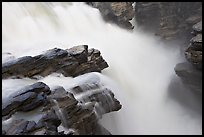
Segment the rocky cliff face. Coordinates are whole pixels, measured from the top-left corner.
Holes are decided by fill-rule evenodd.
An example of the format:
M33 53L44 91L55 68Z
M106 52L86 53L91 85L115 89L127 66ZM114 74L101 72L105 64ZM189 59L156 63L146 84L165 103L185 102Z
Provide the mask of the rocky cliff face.
M176 74L180 77L185 85L189 87L194 91L197 91L202 92L202 22L198 22L197 24L193 25L192 30L193 28L192 34L195 35L191 38L190 43L188 47L185 51L185 55L188 62L186 62L180 63L176 65L175 70Z
M137 2L135 6L135 18L138 25L143 27L146 31L151 31L167 40L173 40L177 39L179 40L183 39L184 40L188 40L191 36L190 34L192 25L202 20L202 3L200 2Z
M3 133L7 135L58 135L65 134L64 132L60 132L57 128L61 125L70 131L65 135L71 134L78 135L97 135L110 134L110 132L100 125L99 125L98 121L102 116L102 115L113 111L117 111L121 109L121 105L119 101L115 98L111 90L105 88L99 83L91 82L88 84L83 83L72 88L66 91L63 87L58 87L52 90L45 84L41 82L39 82L32 85L27 86L11 95L10 97L3 100L2 109L2 118L7 119L13 115L17 112L27 112L35 110L37 108L42 107L41 112L42 110L43 115L41 119L37 122L33 121L29 121L22 119L14 119L10 125L6 128L3 127Z
M195 67L198 69L202 70L202 21L199 22L192 27L193 28L193 32L192 32L194 36L193 37L192 39L191 37L190 43L188 47L185 52L186 59Z
M194 91L202 92L202 3L200 2L137 2L135 6L135 18L138 25L147 31L150 31L161 37L165 40L170 41L175 40L181 42L181 46L183 50L183 54L185 55L187 62L180 63L176 65L175 70L176 74L180 77L185 85L190 88Z
M132 7L133 2L87 2L87 4L88 4L95 8L99 9L100 12L102 16L106 21L114 23L123 28L130 30L131 30L135 27L130 23L130 20L132 20L134 16L134 10L133 5Z

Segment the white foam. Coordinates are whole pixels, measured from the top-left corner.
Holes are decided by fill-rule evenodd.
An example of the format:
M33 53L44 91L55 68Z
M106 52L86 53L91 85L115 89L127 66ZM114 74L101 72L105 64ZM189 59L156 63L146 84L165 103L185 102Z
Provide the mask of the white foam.
M114 112L109 115L105 115L102 121L104 126L113 134L202 134L202 116L199 114L192 114L189 109L184 106L180 103L169 96L168 87L172 77L175 75L174 66L181 61L180 56L180 50L176 46L168 45L159 40L155 37L142 31L137 26L135 31L131 33L112 24L104 22L98 10L90 7L82 3L69 4L65 3L60 4L58 3L8 3L4 2L2 5L2 36L3 40L2 47L3 53L8 52L17 57L28 55L36 55L48 49L56 47L66 49L76 45L86 44L100 50L104 59L109 63L109 68L103 71L106 76L110 77L117 83L114 87L110 81L105 83L111 87L122 105L122 109L118 112ZM78 82L72 82L71 78L60 77L51 75L39 80L51 86L55 86L59 85L63 86L67 89L75 85ZM3 98L8 93L13 91L10 89L29 84L34 82L28 79L16 80L8 79L10 80L2 80L3 90ZM190 101L195 105L199 105L197 101ZM191 100L191 96L185 99Z

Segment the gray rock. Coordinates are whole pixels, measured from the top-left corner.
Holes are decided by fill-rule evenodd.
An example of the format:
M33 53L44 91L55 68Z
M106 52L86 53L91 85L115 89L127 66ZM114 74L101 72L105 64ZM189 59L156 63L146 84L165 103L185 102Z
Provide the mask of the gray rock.
M185 50L185 54L186 60L189 62L180 63L176 65L175 70L176 74L180 77L185 85L194 91L202 92L202 34L199 32L202 32L202 23L201 25L200 22L193 26L195 32L195 29L197 32L193 34L196 34L190 41L189 47Z
M59 119L58 118L53 110L52 110L48 112L39 120L39 122L37 124L33 121L27 121L22 119L18 120L13 120L10 126L6 132L6 135L58 135L57 127L61 124L61 120Z
M114 98L114 94L108 89L103 88L98 84L84 84L74 87L67 91L63 88L62 87L54 90L52 94L48 98L50 101L58 116L61 119L63 126L72 129L74 135L86 135L105 134L109 134L109 132L103 128L102 127L99 131L98 119L100 119L103 114L108 113L113 111L117 111L122 108L121 107L120 102L116 99ZM97 92L92 92L93 90Z
M198 69L200 69L201 71L202 67L202 49L201 51L197 50L193 50L195 49L190 46L185 52L186 59L194 66Z
M41 82L37 82L37 83L27 86L21 89L20 91L16 92L8 97L9 98L4 98L2 102L2 116L7 116L4 118L9 118L11 115L17 111L22 111L24 112L32 110L42 105L43 105L44 102L46 102L46 95L51 93L49 92L51 92L49 87L45 84Z
M108 66L107 62L103 59L98 50L94 49L88 50L88 46L86 45L81 45L65 50L64 50L56 48L49 50L43 54L34 57L28 56L16 59L2 64L2 78L4 79L10 77L33 77L36 75L46 76L54 72L62 73L63 75L68 76L75 76L73 77L89 72L100 72L104 69L108 67Z
M112 134L99 124L98 121L102 116L103 114L108 113L113 111L117 111L121 109L121 105L119 101L115 98L111 90L105 88L99 83L94 83L97 81L91 81L91 82L78 85L66 91L63 87L57 87L51 92L48 86L41 82L28 86L24 88L19 92L12 95L10 103L7 103L3 109L4 114L10 115L17 111L28 111L34 109L35 103L39 95L40 101L43 94L47 103L44 107L45 108L43 112L44 114L40 120L36 124L34 121L18 120L14 120L10 125L7 131L4 132L4 134L9 135L108 135ZM70 132L66 133L58 131L58 126L61 124L70 130ZM13 103L14 100L20 103ZM97 51L95 54L99 54Z
M18 120L14 120L11 124L10 128L6 131L6 135L22 135L26 133L26 128L29 122L22 119Z
M2 135L6 135L6 131L4 130L2 130Z
M192 26L194 27L192 27L195 32L198 33L202 33L202 21L201 21L196 24Z
M202 35L201 33L197 33L196 36L193 37L190 41L189 47L185 50L185 55L187 60L196 68L201 70L202 68ZM198 27L197 28L198 30L202 32L202 27L198 29ZM198 24L200 23L198 23L195 25L199 26Z
M88 4L95 8L99 9L100 12L105 21L111 22L116 24L121 27L130 30L131 30L135 27L130 23L131 18L132 20L134 16L134 10L133 5L132 7L133 2L87 2L87 4Z
M182 63L180 63L176 65L175 70L176 74L180 77L184 84L194 91L197 91L201 93L202 91L202 71L195 69L190 63L186 62Z
M135 6L135 18L138 25L147 31L150 31L162 37L163 39L168 40L178 40L184 42L184 44L189 41L190 36L191 37L190 33L193 25L198 22L202 20L202 3L200 2L137 2ZM200 27L196 27L196 29L198 28Z
M73 93L76 96L80 96L77 100L83 103L87 103L94 102L96 103L94 107L99 115L104 115L102 114L108 113L114 111L118 111L122 107L120 103L117 99L114 98L114 94L108 89L103 87L99 84L95 83L91 83L87 84L83 84L72 88L69 92Z

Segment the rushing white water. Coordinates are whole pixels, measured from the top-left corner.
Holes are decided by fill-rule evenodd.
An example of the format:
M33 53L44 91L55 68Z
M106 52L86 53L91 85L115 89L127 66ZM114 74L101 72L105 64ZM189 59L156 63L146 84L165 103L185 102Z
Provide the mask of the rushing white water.
M86 44L101 51L102 55L109 65L109 67L103 71L103 75L96 73L87 74L85 77L78 78L75 82L70 78L53 74L39 80L44 82L52 87L57 85L62 86L66 89L71 87L89 77L99 76L101 80L104 84L112 89L116 96L120 101L123 107L120 111L105 115L101 122L112 134L201 134L202 130L201 101L193 96L186 88L184 93L179 83L173 83L180 88L174 88L173 92L169 86L172 82L172 78L175 77L174 66L181 61L180 54L178 46L167 45L154 36L143 32L136 26L134 32L129 32L114 25L104 22L98 10L90 7L82 3L4 3L2 5L2 27L3 51L2 56L3 62L13 58L13 56L18 57L28 55L36 55L46 50L56 47L66 49L76 45ZM4 98L14 90L37 81L26 78L20 80L14 79L2 80L2 92ZM183 99L174 97L171 92L175 93L182 94ZM189 105L183 105L181 100L188 100Z

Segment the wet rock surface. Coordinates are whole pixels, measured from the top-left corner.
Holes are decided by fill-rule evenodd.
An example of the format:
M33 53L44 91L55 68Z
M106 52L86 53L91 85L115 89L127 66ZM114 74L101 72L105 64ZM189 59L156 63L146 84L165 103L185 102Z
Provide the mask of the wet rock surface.
M95 108L98 113L100 113L100 115L114 111L116 111L120 109L121 107L120 103L115 97L114 99L114 94L109 89L105 88L100 85L96 83L93 83L89 84L85 84L78 86L74 87L69 91L72 93L78 98L76 99L83 103L95 102ZM104 109L101 109L102 108Z
M46 95L50 94L50 88L45 84L41 82L39 82L34 84L33 84L26 87L20 90L14 94L10 95L8 98L4 98L2 101L2 117L8 118L13 114L18 111L26 112L34 109L46 103Z
M131 30L135 27L130 23L130 20L132 20L134 16L134 10L133 5L132 7L133 2L87 2L87 4L88 4L95 8L99 9L100 12L102 16L106 21L114 23L123 28L130 30Z
M105 134L106 135L111 134L105 128L98 124L98 120L102 117L103 114L121 109L120 102L114 98L112 91L106 88L101 88L100 84L91 84L83 83L70 89L67 91L62 87L58 87L52 90L43 82L39 82L27 86L15 92L6 98L3 99L2 106L2 122L11 118L12 120L10 127L2 130L2 134L11 135L83 135L94 135L96 134L101 135ZM39 75L43 77L48 75L54 72L61 73L65 76L70 76L75 77L90 72L99 72L108 66L107 62L103 59L99 50L93 48L89 49L87 45L79 45L65 50L57 48L52 49L47 51L42 54L33 57L29 56L11 60L2 64L2 79L9 78L15 78L28 77L33 78ZM31 112L35 113L35 108L44 107L40 110L44 114L38 122L34 121L30 121L23 119L12 119L16 112ZM57 131L60 124L70 131L66 133L64 131Z
M57 116L53 110L52 110L48 112L36 123L35 121L28 121L23 119L17 120L13 120L8 129L5 133L7 135L59 135L58 130L57 132L57 128L61 123L61 121Z
M95 49L88 49L88 45L79 45L81 46L76 46L66 50L55 48L47 51L43 54L36 56L33 57L29 56L19 58L2 64L2 77L3 79L11 77L32 77L36 75L46 76L54 72L62 73L65 76L75 76L73 77L80 75L90 72L100 72L104 69L108 67L108 66L107 62L103 59L99 51Z
M121 105L119 101L115 99L113 93L109 90L105 90L98 85L97 84L97 88L94 84L85 84L87 85L85 86L90 88L85 88L84 89L85 85L82 85L71 88L67 93L62 87L55 90L55 91L49 98L52 105L61 119L63 119L62 121L63 126L71 128L73 130L73 134L84 134L88 135L101 134L109 134L109 132L99 125L98 126L98 121L102 116L103 114L108 113L113 111L117 111L121 109ZM99 133L99 128L100 126L102 130ZM99 110L103 110L104 111L99 111ZM93 90L95 90L94 92L93 94ZM98 92L95 91L98 90ZM106 99L109 98L109 100Z
M24 88L19 92L13 94L11 98L16 96L22 98L21 105L15 108L12 106L17 106L13 103L15 99L10 101L2 110L2 116L11 115L17 111L22 111L21 107L27 106L29 103L32 104L32 100L27 104L24 102L32 97L38 93L44 93L46 105L45 104L42 110L44 114L41 119L37 122L33 121L29 121L22 119L13 120L10 126L7 130L3 129L2 134L11 135L108 135L112 134L99 124L98 121L102 116L103 114L108 113L113 111L117 111L121 109L121 105L119 101L115 98L113 93L109 89L105 88L99 84L93 83L89 83L79 85L69 89L67 91L62 87L57 87L51 91L47 85L41 82L31 85ZM61 124L70 131L67 133L58 131L59 124ZM35 109L30 105L29 105L31 107L27 111ZM31 95L29 96L24 97L26 93L27 94ZM38 105L43 107L43 104ZM11 109L8 107L12 105Z

